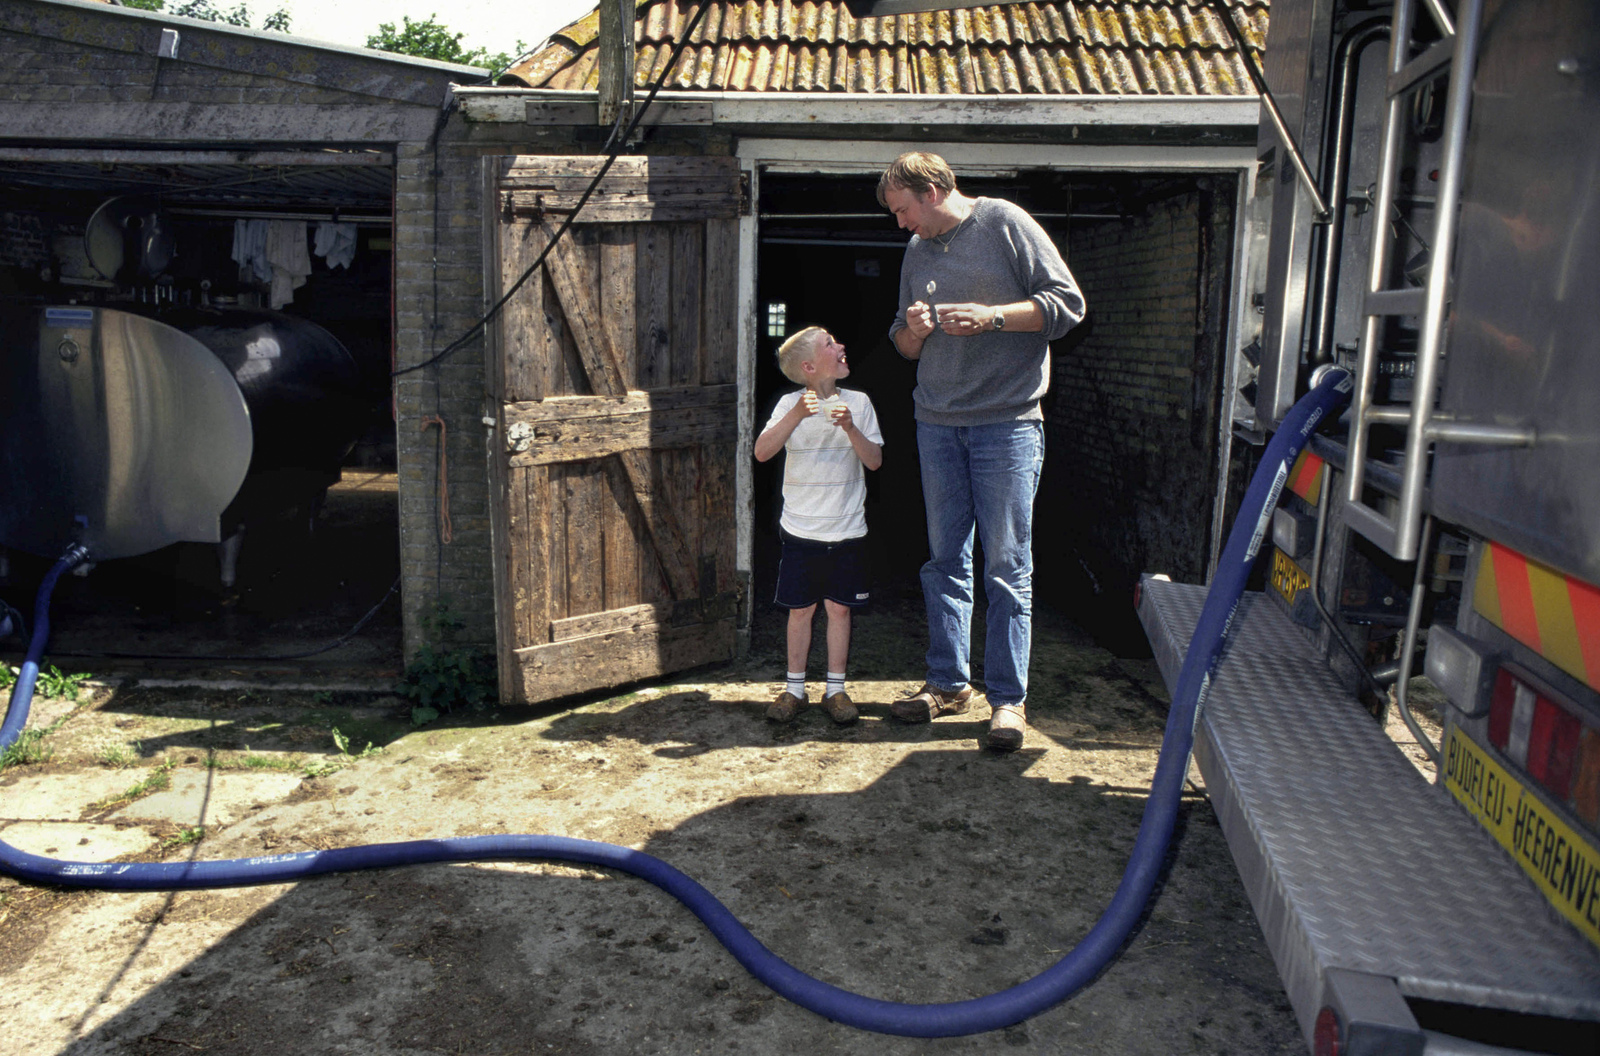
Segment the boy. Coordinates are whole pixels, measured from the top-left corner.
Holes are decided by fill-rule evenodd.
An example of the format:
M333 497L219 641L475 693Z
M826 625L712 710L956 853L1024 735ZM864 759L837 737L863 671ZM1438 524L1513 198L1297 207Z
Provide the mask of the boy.
M836 383L849 375L844 346L820 327L808 327L787 338L776 354L783 375L805 388L782 396L754 447L755 459L764 462L786 449L780 534L783 540L775 604L790 610L787 628L787 685L766 711L771 722L790 722L806 702L805 675L812 634L812 620L819 598L827 611L828 671L822 706L833 721L845 725L857 720L857 709L844 690L852 609L866 604L871 593L865 554L864 471L880 467L882 439L871 400L861 391L840 389Z

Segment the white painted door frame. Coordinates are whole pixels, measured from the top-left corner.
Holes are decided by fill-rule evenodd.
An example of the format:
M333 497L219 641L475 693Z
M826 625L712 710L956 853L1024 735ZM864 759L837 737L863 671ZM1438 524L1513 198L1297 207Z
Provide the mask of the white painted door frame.
M911 145L904 142L750 138L741 140L736 153L749 181L752 209L740 222L740 278L739 291L737 521L737 566L746 583L753 583L754 474L752 465L755 418L755 383L758 325L757 284L760 184L763 173L798 174L876 175ZM1016 145L929 142L915 147L938 153L963 173L997 176L1028 169L1068 171L1207 172L1231 173L1239 177L1240 196L1235 211L1231 310L1225 337L1226 360L1222 367L1225 384L1219 423L1224 450L1231 438L1232 384L1237 373L1238 313L1245 306L1242 298L1248 218L1242 204L1256 163L1255 147ZM1227 457L1219 461L1212 522L1219 526L1226 497ZM864 211L877 203L864 203Z

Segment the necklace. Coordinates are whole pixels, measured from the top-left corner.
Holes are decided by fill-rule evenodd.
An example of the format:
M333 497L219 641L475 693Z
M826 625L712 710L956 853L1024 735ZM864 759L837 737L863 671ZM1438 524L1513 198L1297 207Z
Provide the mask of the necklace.
M941 238L938 236L931 236L931 240L942 247L943 253L948 253L950 244L954 241L960 231L964 228L967 218L963 218L949 231L947 238Z

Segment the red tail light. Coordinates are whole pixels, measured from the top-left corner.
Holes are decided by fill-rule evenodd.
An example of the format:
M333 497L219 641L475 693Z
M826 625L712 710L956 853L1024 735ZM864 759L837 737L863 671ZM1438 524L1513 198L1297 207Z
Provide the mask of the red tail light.
M1571 805L1581 820L1593 828L1600 828L1600 728L1586 723L1551 691L1537 688L1526 678L1502 666L1497 674L1491 700L1487 731L1490 743L1555 797L1558 803Z
M1313 1056L1342 1056L1342 1047L1340 1038L1341 1028L1338 1015L1332 1007L1325 1006L1321 1009L1314 1024L1313 1045Z

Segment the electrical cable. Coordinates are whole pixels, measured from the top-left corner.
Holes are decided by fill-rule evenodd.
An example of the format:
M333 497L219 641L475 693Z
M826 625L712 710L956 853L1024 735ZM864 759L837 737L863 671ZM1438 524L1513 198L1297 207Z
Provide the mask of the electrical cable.
M1162 872L1190 762L1195 727L1236 610L1293 463L1314 429L1348 400L1354 382L1346 370L1325 367L1309 393L1294 405L1265 449L1228 538L1180 672L1152 785L1128 866L1108 908L1078 946L1051 967L1023 983L984 997L942 1004L911 1004L875 999L846 991L801 972L767 949L703 886L662 860L631 848L559 836L503 835L412 841L246 859L168 863L99 863L66 861L31 854L0 841L0 872L26 882L112 890L183 890L290 882L326 873L429 863L499 860L553 860L612 868L638 876L681 900L745 968L778 994L822 1016L856 1028L903 1036L934 1037L972 1034L1005 1028L1050 1008L1092 981L1118 953L1137 923ZM57 578L88 555L75 546L54 566L41 585L36 605L35 632L0 732L0 751L17 739L25 723L48 630L48 603Z
M397 377L417 371L440 362L478 337L509 301L538 270L556 245L571 227L582 209L623 151L647 111L677 64L682 52L689 42L702 18L713 5L707 0L700 7L681 35L659 78L642 104L636 107L626 130L619 135L624 114L620 114L604 147L605 159L599 170L537 258L471 328L431 357L421 362L392 371L391 377Z

